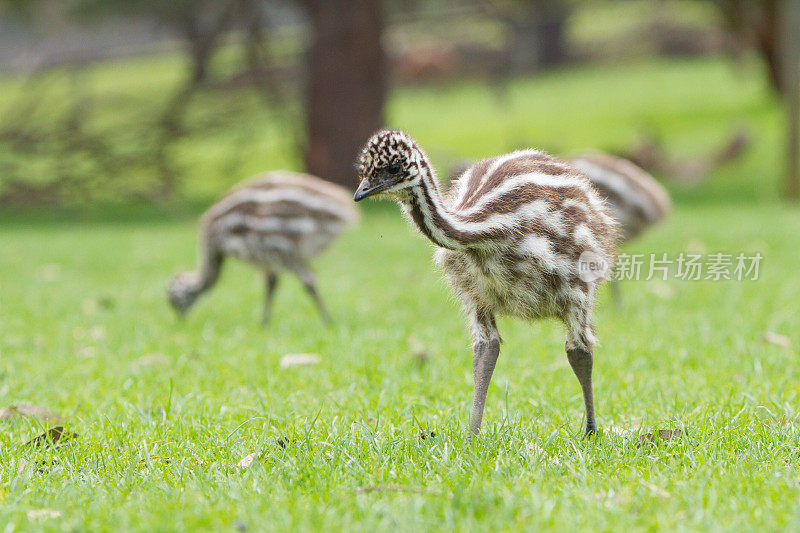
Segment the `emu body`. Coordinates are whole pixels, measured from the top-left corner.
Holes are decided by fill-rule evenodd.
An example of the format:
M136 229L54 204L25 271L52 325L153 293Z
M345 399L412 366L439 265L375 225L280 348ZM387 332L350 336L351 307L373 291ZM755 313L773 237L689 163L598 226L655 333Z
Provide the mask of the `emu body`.
M249 263L263 272L265 277L265 298L263 320L265 324L270 320L272 299L280 272L289 271L297 275L313 299L323 319L329 322L329 316L316 287L315 279L309 262L328 247L338 235L357 220L358 212L350 200L349 192L338 186L314 176L276 170L237 187L207 210L200 221L199 271L178 274L169 285L168 292L173 307L181 314L187 312L201 294L213 287L218 278L225 258L231 256Z
M354 200L378 194L394 199L412 223L437 246L435 257L449 283L461 299L472 327L474 390L470 424L473 434L479 434L489 382L499 355L500 338L494 315L510 315L532 320L544 317L557 317L567 326L566 346L568 358L583 390L586 414L586 433L591 434L596 428L591 377L595 338L592 315L597 286L603 281L603 277L587 278L580 273L579 264L585 253L610 267L613 262L616 239L616 223L584 176L573 167L539 151L525 150L480 161L471 167L442 195L427 156L407 134L397 131L380 131L369 140L360 155L359 172L361 181Z
M583 173L605 202L612 216L619 224L620 244L634 239L646 229L660 222L671 213L671 204L669 193L653 176L629 160L600 152L589 152L569 157L566 161ZM453 183L473 165L474 161L458 160L451 167L448 181Z

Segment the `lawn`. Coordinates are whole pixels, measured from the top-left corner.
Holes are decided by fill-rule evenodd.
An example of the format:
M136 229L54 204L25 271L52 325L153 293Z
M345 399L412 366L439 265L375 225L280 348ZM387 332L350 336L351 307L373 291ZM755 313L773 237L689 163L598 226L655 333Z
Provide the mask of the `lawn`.
M776 201L779 172L779 113L754 72L738 75L717 61L659 63L561 72L536 80L512 82L507 107L494 103L480 84L400 91L391 102L391 122L409 128L442 164L449 156L474 156L505 150L525 137L560 151L588 145L619 146L631 140L641 122L655 123L674 151L702 150L739 120L755 127L755 145L742 160L719 171L699 191L672 189L678 204L671 219L625 249L628 253L741 252L764 255L758 281L622 281L622 304L615 308L603 289L597 312L596 393L600 434L589 442L580 438L582 399L563 350L563 328L554 322L499 321L504 342L487 403L484 433L468 446L466 436L472 384L468 332L460 310L430 261L431 247L411 231L393 206L369 204L359 227L342 238L317 264L320 287L336 321L326 329L297 281L286 277L279 288L271 327L259 327L262 282L250 268L231 261L216 289L182 322L167 307L164 288L172 273L192 266L195 255L195 213L173 215L149 206L91 213L3 213L0 220L0 406L39 405L63 417L62 426L78 435L58 449L25 445L45 429L35 418L15 416L0 420L0 521L6 529L103 530L475 529L642 530L664 529L791 530L800 528L800 372L798 368L800 211ZM318 354L319 364L282 368L281 357L299 353ZM661 429L682 430L665 442L650 445L642 435ZM767 332L788 336L790 348L764 341ZM624 79L637 80L636 89L624 94ZM206 177L205 195L222 185Z

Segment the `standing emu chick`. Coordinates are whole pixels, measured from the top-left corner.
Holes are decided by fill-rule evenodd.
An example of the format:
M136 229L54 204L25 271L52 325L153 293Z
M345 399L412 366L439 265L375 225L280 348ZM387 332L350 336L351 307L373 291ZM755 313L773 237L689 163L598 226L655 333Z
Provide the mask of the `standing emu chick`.
M473 434L479 434L489 383L499 354L500 338L495 322L495 314L512 315L531 320L546 317L558 317L567 327L566 349L569 362L581 385L585 407L587 436L596 429L592 385L593 347L595 343L592 313L596 290L603 278L579 273L579 261L603 262L609 269L614 257L616 224L584 176L572 167L544 153L533 150L520 151L480 161L465 172L443 199L428 158L411 137L401 131L381 131L371 137L361 153L358 170L361 181L354 200L380 194L396 200L412 223L438 247L434 256L449 282L460 297L472 325L474 390L470 424Z
M170 302L179 314L184 314L202 293L208 290L216 283L225 257L230 255L252 264L264 272L266 284L266 298L263 311L263 322L269 323L273 293L276 287L278 272L288 270L298 276L313 299L324 321L329 323L329 316L318 292L309 261L320 253L345 229L357 220L358 212L350 200L350 193L343 188L314 176L284 171L275 171L237 187L210 208L202 217L200 227L199 272L180 273L169 283L168 292Z

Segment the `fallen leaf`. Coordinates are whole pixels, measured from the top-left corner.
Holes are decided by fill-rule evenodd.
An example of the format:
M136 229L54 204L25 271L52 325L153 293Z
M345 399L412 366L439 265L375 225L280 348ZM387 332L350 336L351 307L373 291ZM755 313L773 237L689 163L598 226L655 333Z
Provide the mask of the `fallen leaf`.
M791 347L791 343L790 339L786 336L777 333L771 332L766 332L763 338L765 342L779 346L785 349L789 349Z
M639 436L639 443L637 447L641 447L645 445L654 445L671 441L683 436L683 430L679 428L674 429L664 429L656 430L655 432L643 434Z
M61 426L55 426L44 433L32 439L26 443L26 446L39 447L45 447L54 446L58 448L66 445L67 441L74 439L78 437L77 433L67 431Z
M642 480L642 484L649 489L656 495L662 498L668 498L671 496L668 492L653 484Z
M359 487L357 490L358 493L363 494L374 492L407 492L423 494L428 493L425 489L420 487L393 485L375 485L371 486Z
M249 468L259 455L256 453L251 453L242 458L237 464L236 466L240 468Z
M134 366L139 367L144 367L158 364L162 364L167 362L167 358L163 355L158 353L151 353L153 354L148 354L141 357L134 362Z
M106 335L106 331L104 327L99 325L97 325L92 327L89 331L89 335L92 340L97 341L104 339Z
M60 416L43 407L31 405L23 405L12 405L4 409L0 413L0 419L9 419L15 416L25 416L37 419L43 421L50 421L57 422L61 420Z
M32 510L27 512L28 518L32 520L47 519L51 519L58 518L62 516L60 512L56 510L43 508L43 509Z
M287 368L295 366L310 365L316 364L320 362L320 356L316 354L287 354L281 358L280 363L281 368Z

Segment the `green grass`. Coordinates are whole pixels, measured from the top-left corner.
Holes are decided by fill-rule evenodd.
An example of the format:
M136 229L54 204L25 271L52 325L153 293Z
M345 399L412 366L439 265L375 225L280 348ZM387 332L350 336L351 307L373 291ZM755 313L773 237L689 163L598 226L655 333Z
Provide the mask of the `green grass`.
M181 151L190 179L177 214L155 206L0 214L0 408L18 403L43 406L64 416L63 426L80 435L63 449L25 447L44 428L32 418L0 419L0 522L7 530L233 530L353 529L438 530L793 530L800 527L800 371L798 367L800 210L779 203L781 113L752 64L737 72L718 60L587 68L513 81L503 102L478 82L397 91L389 107L390 124L408 128L443 166L455 157L476 157L534 143L557 152L589 147L620 148L632 141L643 124L654 128L676 153L700 153L718 144L729 128L746 121L754 131L754 146L740 161L718 170L700 189L671 188L678 207L670 220L627 248L627 252L676 254L689 250L762 253L764 257L759 281L684 282L679 280L622 282L623 305L614 309L603 289L597 311L596 392L601 435L588 443L580 438L582 398L563 351L564 328L555 322L499 321L505 342L490 391L482 436L469 447L465 440L472 385L468 332L457 304L431 264L429 245L410 231L393 205L368 205L361 226L344 236L316 265L321 289L336 322L324 329L297 281L286 277L279 288L272 326L259 327L262 281L250 268L231 261L216 289L181 323L168 309L164 289L170 275L194 263L197 206L258 169L297 165L296 156L277 140L272 124L261 131L260 115L232 117L228 126L188 137ZM127 63L118 78L103 65L94 74L119 101L118 121L133 112L133 103L163 89L171 63L166 59ZM238 127L252 130L252 150L235 171L222 173ZM639 434L667 428L683 428L684 435L660 446L640 446ZM317 366L280 368L280 358L289 353L318 353ZM789 336L789 350L763 341L767 331ZM252 452L259 456L248 469L234 466ZM61 513L55 518L30 514L43 508ZM422 348L430 357L422 364L414 354Z
M190 265L194 256L194 223L161 219L110 224L17 221L3 225L0 340L0 405L27 403L46 407L66 416L65 427L80 434L71 446L56 450L31 449L22 445L43 430L34 420L17 418L0 422L1 521L19 529L230 529L237 520L253 529L326 528L461 529L792 529L800 526L797 352L762 342L765 331L784 333L798 344L800 283L794 274L800 231L800 212L783 208L687 207L627 251L727 250L764 253L761 279L754 282L625 282L622 308L613 309L604 290L596 318L602 344L596 351L596 382L601 436L588 444L578 437L582 406L577 383L566 363L561 325L500 320L505 341L489 397L484 433L471 447L464 445L471 390L469 339L458 308L430 263L428 244L412 235L392 206L370 208L364 221L317 264L321 288L337 320L332 328L323 328L298 282L287 278L279 289L273 326L259 328L260 280L245 266L231 262L218 286L183 323L177 321L166 304L163 285L172 272ZM660 428L685 428L685 436L658 448L637 447L639 433ZM310 367L279 368L283 354L318 353L322 362ZM59 519L28 519L27 512L43 508L60 511ZM262 457L246 470L232 467L250 452ZM413 355L419 343L430 356L422 365ZM420 431L435 431L434 438L419 439ZM16 473L22 458L29 466ZM377 485L386 490L359 492Z

